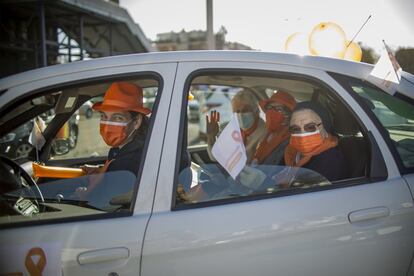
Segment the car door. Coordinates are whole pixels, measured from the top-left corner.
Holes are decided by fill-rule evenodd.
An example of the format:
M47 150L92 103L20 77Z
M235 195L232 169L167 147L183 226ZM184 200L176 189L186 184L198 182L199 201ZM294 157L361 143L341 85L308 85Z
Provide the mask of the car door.
M165 141L179 147L164 147L153 211L144 242L142 269L144 275L405 275L410 264L414 245L413 234L413 200L406 182L401 176L390 150L376 126L352 96L323 70L266 62L218 62L184 62L179 64ZM295 79L310 79L327 88L348 106L366 131L365 135L370 144L368 172L365 176L336 183L332 186L268 196L245 196L224 198L214 201L191 203L183 207L176 205L178 169L185 130L185 119L180 114L186 107L184 98L193 79L204 71L206 75L212 75L216 72L227 72L237 82L238 75L273 74L285 76L293 75Z
M135 188L132 195L129 209L124 211L102 212L95 208L89 209L80 205L66 205L67 215L59 215L62 201L58 200L53 204L43 205L43 210L40 214L20 222L12 216L1 217L0 246L0 274L29 275L139 275L143 236L151 212L159 162L161 157L162 141L166 127L167 113L170 103L176 67L176 63L153 64L149 63L140 64L139 56L133 57L121 57L56 66L26 73L20 76L3 80L0 86L8 88L2 94L0 100L0 109L4 117L4 107L17 99L21 101L35 93L53 90L64 95L66 86L87 85L98 85L102 82L110 83L111 80L130 80L144 75L154 77L158 82L158 97L151 119L149 135L146 146L146 156L142 159L140 172L132 184ZM114 177L110 185L123 186L122 179ZM42 215L52 209L52 205L57 216L54 220L52 212ZM43 190L43 184L39 184L40 190ZM57 197L64 197L56 192ZM19 77L27 80L19 81Z

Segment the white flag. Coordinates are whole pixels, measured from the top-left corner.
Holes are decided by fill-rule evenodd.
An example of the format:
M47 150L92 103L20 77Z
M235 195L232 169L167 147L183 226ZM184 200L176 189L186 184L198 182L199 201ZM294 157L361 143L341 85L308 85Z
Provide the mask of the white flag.
M217 139L212 149L212 154L222 167L223 166L233 179L237 177L244 167L246 163L247 159L246 151L237 118L233 113L231 120L223 130L220 135Z
M382 53L380 58L371 72L368 76L367 80L372 83L379 87L388 93L394 95L397 90L399 83L401 79L401 74L402 70L400 66L396 60L389 47L385 43L385 48Z
M38 151L43 147L46 141L42 133L44 130L46 126L43 120L39 117L38 117L33 120L33 128L31 133L29 137L29 143L33 145Z

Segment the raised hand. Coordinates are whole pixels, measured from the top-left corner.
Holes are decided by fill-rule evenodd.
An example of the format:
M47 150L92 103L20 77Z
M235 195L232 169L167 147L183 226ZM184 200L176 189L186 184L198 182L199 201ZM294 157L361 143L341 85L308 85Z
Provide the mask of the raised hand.
M206 124L207 140L208 144L214 144L216 136L217 136L219 131L220 113L214 110L210 112L210 118L207 113L206 116Z

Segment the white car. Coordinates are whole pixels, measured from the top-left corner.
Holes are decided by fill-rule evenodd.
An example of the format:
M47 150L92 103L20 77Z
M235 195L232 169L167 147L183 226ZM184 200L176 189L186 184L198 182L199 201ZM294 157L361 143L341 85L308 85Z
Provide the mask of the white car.
M404 72L396 94L390 95L365 80L372 69L372 65L326 58L273 53L231 51L153 53L111 57L53 66L26 72L0 80L0 138L50 109L57 114L38 138L45 140L24 159L14 160L12 156L0 156L0 274L91 275L356 275L414 275L413 259L414 245L414 76ZM337 181L331 181L315 172L304 169L297 170L300 178L287 188L280 188L276 180L269 186L255 185L246 188L237 180L232 180L217 162L209 158L205 144L195 141L200 129L186 120L188 96L191 87L196 85L223 86L248 89L260 97L266 98L276 91L286 91L298 101L315 101L323 105L329 112L348 171L347 176ZM79 140L73 149L61 142L62 153L54 156L51 146L59 129L85 102L100 99L112 82L121 80L131 82L156 92L156 98L137 175L123 170L105 173L99 185L86 197L79 197L76 191L90 189L88 176L75 178L41 177L32 168L35 161L53 167L76 168L85 164L104 164L108 150L99 134L99 117L79 121ZM255 167L270 175L285 168L280 164ZM200 197L191 196L196 189L205 191Z

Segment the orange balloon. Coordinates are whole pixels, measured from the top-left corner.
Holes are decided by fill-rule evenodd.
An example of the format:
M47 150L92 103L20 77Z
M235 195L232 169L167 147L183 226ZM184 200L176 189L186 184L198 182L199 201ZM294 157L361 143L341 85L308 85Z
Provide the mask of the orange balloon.
M358 62L361 61L362 57L362 50L358 43L347 41L346 40L346 45L350 44L349 45L346 49L344 57L345 60L349 60Z
M308 42L306 35L302 33L296 32L288 37L285 43L285 47L284 48L286 52L296 54L303 55L307 55L309 54L308 45L307 46Z
M346 37L344 32L340 26L335 23L331 22L322 22L315 26L309 36L309 50L312 55L340 58L342 59L344 56L346 45Z

